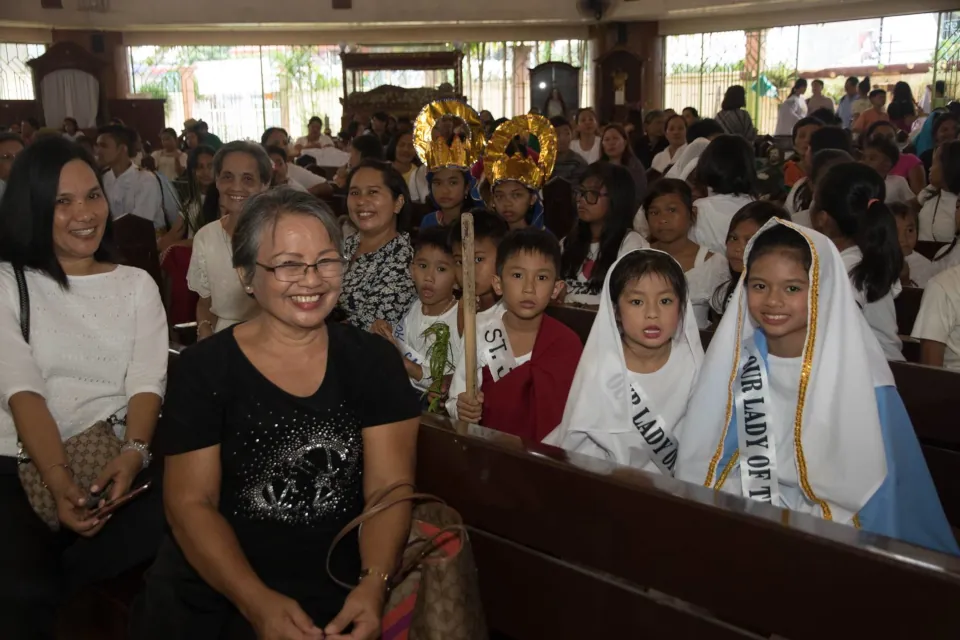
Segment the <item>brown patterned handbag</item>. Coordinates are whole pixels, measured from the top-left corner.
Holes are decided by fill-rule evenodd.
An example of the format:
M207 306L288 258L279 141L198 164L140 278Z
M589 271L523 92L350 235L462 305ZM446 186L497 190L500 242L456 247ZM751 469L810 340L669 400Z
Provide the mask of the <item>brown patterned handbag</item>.
M331 573L330 564L334 548L351 531L381 512L403 502L411 501L415 503L409 537L397 572L393 575L382 620L382 637L394 640L488 640L489 636L480 596L477 572L467 533L459 513L435 495L415 493L390 500L386 496L408 483L398 483L372 497L364 512L344 527L331 544L327 558L327 571L333 581L349 590L356 586L342 581Z
M120 454L122 442L114 433L113 427L122 422L114 415L104 421L99 421L84 431L64 441L64 447L75 483L84 491L88 491L106 464ZM57 531L60 527L56 503L52 494L43 483L40 473L36 466L27 456L22 442L18 442L19 449L17 457L18 474L29 503L39 517L50 529ZM23 270L17 267L15 273L20 301L20 326L23 339L29 344L30 326L29 295Z

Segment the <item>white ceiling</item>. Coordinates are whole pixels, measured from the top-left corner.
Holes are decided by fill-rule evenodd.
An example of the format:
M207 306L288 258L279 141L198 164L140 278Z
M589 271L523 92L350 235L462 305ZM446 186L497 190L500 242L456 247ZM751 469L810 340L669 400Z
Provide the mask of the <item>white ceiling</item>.
M249 37L258 32L298 32L315 41L384 41L413 42L465 40L502 40L518 38L510 33L551 30L562 37L582 37L593 18L579 14L577 0L447 0L354 0L351 10L331 10L331 0L106 0L106 12L79 11L80 0L63 0L64 10L41 9L39 0L0 0L0 28L54 28L162 32L173 32L245 31ZM908 4L898 0L613 0L605 21L659 20L661 34L761 27L953 9L957 0L916 0Z

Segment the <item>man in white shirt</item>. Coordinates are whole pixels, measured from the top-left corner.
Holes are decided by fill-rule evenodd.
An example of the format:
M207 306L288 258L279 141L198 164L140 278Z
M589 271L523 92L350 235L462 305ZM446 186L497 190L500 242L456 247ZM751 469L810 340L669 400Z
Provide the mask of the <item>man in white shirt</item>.
M140 171L132 162L128 151L134 144L136 134L127 128L117 125L109 125L100 129L97 141L97 155L100 166L105 170L103 177L104 188L111 208L111 215L115 219L127 214L132 214L151 221L157 229L166 229L166 221L162 205L163 201L160 181L151 171Z
M921 364L944 367L952 369L960 369L960 266L955 266L939 274L929 281L923 295L921 306L911 334L915 338L921 340Z
M287 150L280 146L269 146L265 148L273 164L273 172L272 187L285 186L289 187L297 191L308 192L306 188L297 181L288 175L288 169L291 165L288 162Z
M837 107L837 116L841 119L842 127L849 130L854 122L852 106L859 96L858 89L859 82L858 78L852 76L847 78L844 86L845 94L840 100Z
M16 157L24 149L24 144L22 139L17 133L0 133L0 200L5 190L11 168Z
M813 95L807 100L807 112L811 114L821 109L828 109L835 112L835 106L832 99L822 94L824 86L823 81L817 79L812 81L811 87Z
M288 162L286 166L289 177L301 185L309 192L319 197L329 193L329 189L326 185L326 179L311 172L293 162ZM261 137L261 145L265 147L277 146L286 148L289 141L288 133L282 128L278 127L269 127Z

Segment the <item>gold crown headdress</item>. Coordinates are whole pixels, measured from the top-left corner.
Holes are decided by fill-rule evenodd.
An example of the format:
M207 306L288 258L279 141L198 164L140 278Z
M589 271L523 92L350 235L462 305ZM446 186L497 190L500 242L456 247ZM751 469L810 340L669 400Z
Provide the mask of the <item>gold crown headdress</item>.
M429 171L433 171L443 168L458 168L466 170L473 166L481 156L486 144L486 140L482 124L476 111L462 101L451 99L430 102L422 109L414 124L413 135L416 152ZM433 139L436 132L438 139Z
M499 126L492 136L484 154L484 168L490 182L494 186L501 182L510 180L518 182L531 189L538 190L551 175L555 164L557 152L557 138L555 130L548 120L540 115L529 114L515 117ZM537 138L540 148L539 156L537 161L518 152L508 155L506 149L515 138L526 144L531 136Z

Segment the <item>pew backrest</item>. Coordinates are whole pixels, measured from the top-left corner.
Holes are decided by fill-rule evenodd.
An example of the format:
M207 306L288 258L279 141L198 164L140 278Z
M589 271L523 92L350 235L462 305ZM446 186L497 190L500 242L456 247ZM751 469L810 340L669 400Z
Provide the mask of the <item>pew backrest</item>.
M933 260L939 250L951 243L931 241L918 241L914 250L930 260Z
M470 530L485 609L492 628L515 640L618 637L759 638L775 634L795 640L832 637L951 637L960 626L960 560L801 514L597 460L568 455L551 447L523 444L509 436L424 415L418 443L417 489L438 495L460 511Z
M113 220L113 232L115 240L122 256L124 265L135 267L145 270L156 282L161 291L164 289L161 276L156 232L153 222L144 218L131 214L127 214Z
M960 372L909 363L890 362L898 390L913 426L945 512L952 526L960 528L960 468L960 431L957 427L960 410ZM585 344L596 315L594 310L558 305L548 307L547 313L574 330ZM707 350L714 333L710 331L700 331L702 347Z
M923 289L915 287L904 287L899 295L895 299L895 308L899 334L907 336L911 335L915 321L919 313L921 303L923 294Z
M571 229L576 218L576 206L573 199L573 186L563 178L555 177L544 185L542 192L546 228L559 239L564 237Z

